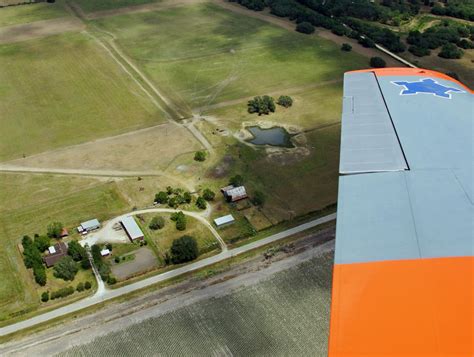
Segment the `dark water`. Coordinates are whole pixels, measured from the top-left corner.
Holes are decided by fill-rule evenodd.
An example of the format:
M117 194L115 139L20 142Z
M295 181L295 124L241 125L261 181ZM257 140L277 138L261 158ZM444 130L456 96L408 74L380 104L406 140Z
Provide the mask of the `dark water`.
M257 126L246 127L246 129L252 133L253 137L254 138L247 140L251 143L257 145L266 145L277 146L282 147L293 148L294 146L291 141L291 136L284 128L280 127L274 127L267 129L263 129Z

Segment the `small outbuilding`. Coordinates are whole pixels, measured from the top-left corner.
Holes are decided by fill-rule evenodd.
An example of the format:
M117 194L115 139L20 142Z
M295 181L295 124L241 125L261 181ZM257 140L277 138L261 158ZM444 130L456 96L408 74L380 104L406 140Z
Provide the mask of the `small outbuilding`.
M230 214L225 216L224 216L214 219L214 222L217 228L233 223L235 221L234 217Z
M228 202L235 202L244 199L248 198L248 196L245 188L246 187L242 186L235 187L231 185L223 188L221 188L221 191Z
M63 228L61 232L60 237L63 238L67 237L69 234L67 229L65 228Z
M128 236L132 242L136 240L142 240L144 239L144 235L142 231L138 225L133 217L134 216L127 216L121 220L121 223Z
M67 244L63 242L60 242L48 248L48 253L43 258L43 260L45 264L48 268L54 266L62 257L66 256L68 252L68 248Z
M111 252L110 251L109 249L102 249L100 252L101 256L104 257L109 256Z
M79 229L79 226L78 229L79 233L85 232L89 232L100 228L100 222L96 219L93 219L89 220L80 224L80 227L82 230Z

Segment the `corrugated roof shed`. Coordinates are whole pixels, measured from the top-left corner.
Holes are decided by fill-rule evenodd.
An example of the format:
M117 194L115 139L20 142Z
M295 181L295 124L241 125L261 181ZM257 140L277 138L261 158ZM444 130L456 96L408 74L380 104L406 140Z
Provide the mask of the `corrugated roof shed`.
M214 219L214 222L216 226L221 226L235 221L234 217L230 214L225 216L224 216Z
M121 220L121 222L129 237L132 241L136 239L140 239L144 237L144 235L142 231L132 216L127 216Z
M87 231L97 229L100 227L100 222L96 219L92 219L90 220L89 220L80 224L83 229Z

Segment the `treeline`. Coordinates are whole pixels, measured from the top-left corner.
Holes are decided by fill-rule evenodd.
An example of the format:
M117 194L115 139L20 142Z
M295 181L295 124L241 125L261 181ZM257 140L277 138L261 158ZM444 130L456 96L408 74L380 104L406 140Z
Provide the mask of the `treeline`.
M41 253L45 251L49 246L50 241L49 237L36 235L33 241L30 237L26 235L22 238L23 254L23 258L26 268L32 269L36 283L42 286L46 285L47 280L46 269L43 264L42 257Z
M415 55L420 57L429 55L431 50L441 47L442 48L438 56L446 58L461 58L463 54L462 49L470 49L474 48L474 44L471 40L474 35L474 26L468 26L454 23L445 20L442 24L429 28L422 33L418 31L412 31L407 38L408 45L410 43L409 51Z
M383 10L384 6L372 3L367 0L290 0L229 0L232 2L236 2L251 9L261 10L267 6L269 7L272 14L281 17L286 17L298 24L298 31L306 33L314 32L307 26L309 24L314 27L322 27L327 29L339 36L347 36L356 39L362 44L367 47L375 47L375 42L379 43L393 52L403 52L406 46L400 41L400 37L391 30L378 26L365 23L361 20L381 21L385 18L382 14L387 14L387 10ZM401 2L410 8L410 13L417 13L418 1L413 1L414 5L411 1ZM396 5L389 2L391 7Z
M101 247L95 244L91 246L91 252L94 263L102 280L108 283L109 284L114 284L116 283L116 279L112 276L111 275L111 270L108 264L104 261L102 256L101 253Z
M434 5L431 11L432 14L437 15L443 16L447 16L464 19L471 21L474 21L474 0L451 0L448 2L447 0L445 5L438 4Z

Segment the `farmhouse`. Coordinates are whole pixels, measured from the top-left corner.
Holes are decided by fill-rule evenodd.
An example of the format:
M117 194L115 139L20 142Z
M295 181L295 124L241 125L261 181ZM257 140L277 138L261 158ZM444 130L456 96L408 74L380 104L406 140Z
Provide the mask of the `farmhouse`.
M225 216L224 216L214 219L214 224L215 222L216 227L221 227L232 223L235 221L234 217L230 214Z
M48 248L48 254L42 258L45 264L48 268L54 266L62 257L66 256L68 252L68 248L67 244L63 242L60 242Z
M142 240L144 239L144 235L142 231L132 216L127 216L121 220L121 223L128 236L132 242L138 239L138 240Z
M221 191L228 202L235 202L240 200L245 199L248 197L245 187L243 186L234 187L233 185L231 185L221 188Z
M100 228L100 222L96 219L92 219L85 222L81 223L79 227L78 228L78 232L80 233L85 232L89 232Z

